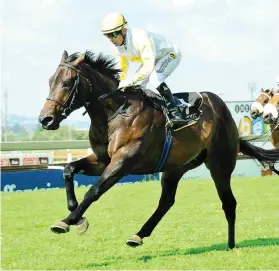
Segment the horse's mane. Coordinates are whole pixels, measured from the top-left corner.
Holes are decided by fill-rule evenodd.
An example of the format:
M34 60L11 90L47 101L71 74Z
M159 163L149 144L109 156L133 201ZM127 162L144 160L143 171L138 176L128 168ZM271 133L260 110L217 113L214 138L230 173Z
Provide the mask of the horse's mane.
M96 70L100 73L112 79L119 81L119 75L121 71L121 70L116 67L117 63L116 63L114 58L110 56L106 56L102 53L98 54L98 55L90 51L86 51L84 60L86 64L87 64L91 67ZM68 63L72 62L78 58L81 54L82 53L77 52L75 53L74 53L69 56L68 57L65 62Z
M272 88L269 89L265 89L261 88L261 91L267 93L269 93L271 90L272 94L271 92L272 96L274 93L274 89Z
M91 51L86 51L85 54L84 62L94 69L98 71L100 73L114 80L120 81L119 80L119 76L121 72L121 70L117 68L117 64L114 58L110 56L107 56L101 53L97 55ZM133 85L135 86L130 86L126 88L125 93L137 93L144 94L143 91L142 87L138 85ZM77 59L80 55L83 55L79 52L77 52L72 54L66 59L65 63L70 63Z

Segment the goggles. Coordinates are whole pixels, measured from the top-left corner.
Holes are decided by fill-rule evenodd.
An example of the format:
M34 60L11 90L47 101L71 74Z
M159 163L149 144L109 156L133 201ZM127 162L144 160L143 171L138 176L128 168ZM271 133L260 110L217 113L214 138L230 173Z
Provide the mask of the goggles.
M106 37L111 38L117 38L117 37L120 33L122 31L114 31L116 32L108 33L104 34Z

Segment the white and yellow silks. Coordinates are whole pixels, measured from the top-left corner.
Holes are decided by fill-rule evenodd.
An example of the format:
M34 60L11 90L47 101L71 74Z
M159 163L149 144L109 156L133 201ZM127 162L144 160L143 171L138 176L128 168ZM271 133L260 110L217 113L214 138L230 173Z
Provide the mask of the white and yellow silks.
M119 87L124 87L132 84L146 86L146 85L150 78L151 73L154 73L154 69L156 64L161 60L167 58L171 55L176 54L180 56L180 52L176 48L169 40L164 37L160 35L149 32L142 29L134 28L128 28L125 43L121 46L114 46L114 50L118 58L119 67L121 71L120 80L121 81ZM141 64L141 66L134 76L133 76L131 81L126 80L129 65L129 61L133 62L137 62ZM162 82L174 69L178 65L180 58L175 61L173 61L172 67L169 68L170 72L164 74L161 69L157 69L163 74ZM155 88L161 82L157 82L158 77L153 83ZM164 61L165 66L167 66L171 61ZM175 60L175 58L170 59Z

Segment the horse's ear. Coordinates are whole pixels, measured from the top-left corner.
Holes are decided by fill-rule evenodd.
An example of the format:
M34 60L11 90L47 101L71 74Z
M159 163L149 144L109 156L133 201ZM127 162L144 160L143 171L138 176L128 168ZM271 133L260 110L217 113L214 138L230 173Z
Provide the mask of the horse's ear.
M77 58L72 64L74 66L76 66L80 64L84 61L85 57L85 54L83 54Z
M64 63L68 57L68 53L65 49L61 58L61 63Z
M263 88L261 88L260 92L261 90L261 92L265 92Z
M269 95L272 95L274 91L273 89L270 89L268 92Z

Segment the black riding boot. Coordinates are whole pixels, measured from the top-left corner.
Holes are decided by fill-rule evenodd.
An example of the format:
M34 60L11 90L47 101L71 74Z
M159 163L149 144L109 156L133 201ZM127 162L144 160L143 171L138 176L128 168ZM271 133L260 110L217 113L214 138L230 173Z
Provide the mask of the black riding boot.
M169 88L166 84L167 83L163 82L157 88L157 89L161 95L162 95L165 100L167 106L168 112L169 110L168 119L169 123L166 124L171 127L176 124L181 125L182 125L188 122L187 121L183 119L181 113L179 109L176 105L174 99L174 98Z

